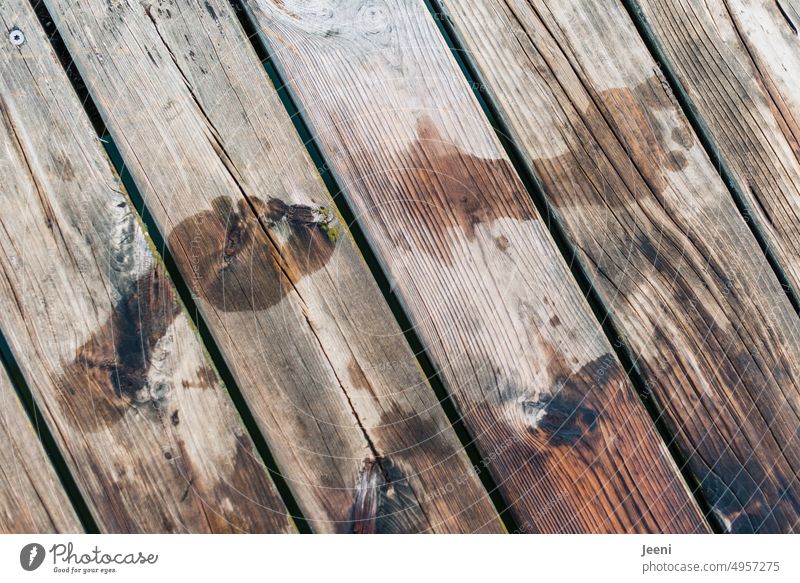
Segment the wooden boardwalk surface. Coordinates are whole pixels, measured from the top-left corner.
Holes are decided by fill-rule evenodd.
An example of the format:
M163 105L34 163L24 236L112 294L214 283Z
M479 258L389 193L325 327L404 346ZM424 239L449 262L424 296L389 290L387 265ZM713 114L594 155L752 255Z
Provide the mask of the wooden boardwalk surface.
M792 2L476 0L352 0L310 3L292 0L0 0L0 16L7 32L0 53L0 184L0 353L0 532L45 532L784 532L800 532L800 265L798 189L800 185L800 11Z

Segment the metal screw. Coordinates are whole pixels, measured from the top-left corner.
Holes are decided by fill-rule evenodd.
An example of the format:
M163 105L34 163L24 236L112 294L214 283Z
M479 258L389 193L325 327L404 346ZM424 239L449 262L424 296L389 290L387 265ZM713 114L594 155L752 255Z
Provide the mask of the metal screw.
M19 28L15 27L10 30L9 36L9 40L14 46L18 46L22 45L25 41L25 35Z

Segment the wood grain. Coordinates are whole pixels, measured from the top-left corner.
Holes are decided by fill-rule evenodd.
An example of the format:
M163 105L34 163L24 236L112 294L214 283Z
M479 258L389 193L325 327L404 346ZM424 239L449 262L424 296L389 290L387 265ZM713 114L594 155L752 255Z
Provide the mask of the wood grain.
M800 292L800 89L796 80L800 72L800 41L797 36L800 25L800 4L789 0L713 0L702 2L681 0L677 2L640 2L643 13L657 35L660 44L724 160L731 170L747 202L749 216L777 258L795 292Z
M1 0L0 15L7 31L16 26L24 35L24 43L16 46L4 39L0 51L0 142L3 153L0 180L3 185L3 207L0 219L0 325L95 520L105 532L285 532L293 530L290 519L225 390L206 355L122 188L65 74L27 1Z
M782 532L800 529L800 432L800 353L798 319L756 241L680 109L622 5L596 1L569 3L545 0L519 1L482 0L468 5L446 0L442 3L500 114L542 185L559 221L570 237L647 384L716 517L726 530L737 532Z
M247 3L330 166L346 193L476 441L521 530L533 532L567 532L702 531L706 527L644 409L543 224L422 2L408 1L305 2L254 0Z
M83 529L30 421L25 412L6 373L3 369L0 373L0 533L81 533Z
M51 0L46 2L145 200L253 412L303 512L316 532L496 532L502 530L497 514L361 256L336 211L287 114L229 4L224 1L82 2Z

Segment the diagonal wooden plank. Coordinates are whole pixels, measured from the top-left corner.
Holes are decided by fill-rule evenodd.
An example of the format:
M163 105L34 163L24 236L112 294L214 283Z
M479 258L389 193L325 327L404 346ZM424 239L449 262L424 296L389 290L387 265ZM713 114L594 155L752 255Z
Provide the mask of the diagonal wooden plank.
M319 176L234 13L227 1L82 2L54 0L46 2L151 212L197 299L199 306L307 519L315 531L446 532L501 531L498 516L361 256L341 222Z
M0 370L0 533L80 533L83 529L29 419L26 414L4 370Z
M798 320L773 271L681 111L623 7L599 1L568 3L546 0L518 1L484 0L470 5L442 0L456 32L533 172L539 177L548 198L629 348L677 443L721 524L729 531L791 531L800 527L800 432L800 346L798 342Z
M795 292L800 292L800 90L796 81L800 70L800 44L797 37L800 24L800 4L791 0L711 0L704 2L681 0L676 2L640 2L642 13L656 34L661 47L700 116L716 147L729 168L748 207L748 215L778 260Z
M572 277L422 2L390 1L327 3L253 0L248 4L331 167L350 199L479 446L523 531L702 531L705 527L684 483Z
M0 229L0 324L90 509L102 530L114 532L287 532L294 527L225 390L217 376L148 241L71 86L29 4L18 0L1 0L0 14L5 30L17 29L17 43L4 38L0 52L0 148L3 152L0 181L4 185Z

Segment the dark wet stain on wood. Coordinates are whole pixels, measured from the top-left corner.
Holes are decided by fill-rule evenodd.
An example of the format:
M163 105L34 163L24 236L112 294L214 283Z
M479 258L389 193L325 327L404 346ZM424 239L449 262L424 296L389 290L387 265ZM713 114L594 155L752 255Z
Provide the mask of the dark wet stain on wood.
M175 464L178 472L184 479L179 490L174 491L173 495L184 504L196 506L206 519L210 532L219 533L254 532L263 532L263 526L259 520L270 511L281 512L277 500L275 508L264 508L264 503L275 500L270 494L272 488L268 473L248 438L239 436L231 453L232 469L225 473L224 479L215 479L210 476L208 468L197 467L192 462L192 457L187 454L185 443L179 440L176 444L179 453L170 463ZM223 505L212 507L208 506L208 500L228 500L232 503L228 509Z
M216 21L218 20L218 17L214 8L210 3L208 0L205 0L204 5L206 10L211 18Z
M649 428L631 414L631 407L639 406L636 397L625 395L626 374L612 353L603 354L575 370L559 352L544 343L542 352L548 355L548 373L553 380L541 395L520 399L530 389L507 380L502 383L506 389L500 391L503 404L516 410L523 425L497 415L497 409L487 402L478 402L465 415L471 423L489 425L496 438L494 448L482 452L484 465L491 465L510 477L498 486L504 495L512 498L522 491L531 492L530 481L519 476L519 467L527 467L533 476L549 476L554 488L535 493L538 510L532 518L527 518L520 524L524 532L650 532L659 530L658 515L669 508L671 519L679 531L694 532L702 529L695 512L679 491L666 484L660 491L657 510L647 506L648 495L639 491L636 479L614 465L614 460L627 459L638 454L642 433ZM583 520L581 512L586 500L579 492L583 489L609 497L613 506L628 501L632 513L626 518L610 513L590 525ZM662 466L652 469L666 478L672 474Z
M758 461L753 459L742 462L729 448L718 452L718 457L698 474L712 510L730 533L750 533L762 531L778 531L781 524L786 524L791 521L800 502L790 486L795 477L773 476L771 470L763 468ZM739 479L725 482L724 477L734 472ZM752 492L760 492L755 497ZM777 503L769 502L778 499Z
M599 422L599 416L592 404L603 398L602 392L614 379L622 383L622 371L615 358L610 354L606 354L588 363L573 373L568 373L558 364L551 364L551 368L557 367L552 393L544 393L535 400L527 400L522 403L523 415L529 425L529 431L538 437L543 437L549 445L557 446L570 445L587 438L596 429Z
M416 494L411 486L407 474L402 468L400 462L390 457L381 458L381 463L388 480L388 484L384 490L377 521L377 532L391 534L406 534L427 532L431 527L430 521L423 511Z
M215 499L221 500L230 499L236 501L235 508L250 508L250 512L222 511L218 527L215 532L241 531L254 533L263 532L262 517L265 513L274 512L282 514L286 511L281 510L282 503L271 495L273 488L268 472L259 455L254 449L251 440L245 436L237 439L233 470L225 480L218 481L215 486ZM265 501L272 502L274 506L265 508Z
M131 292L116 306L111 323L115 357L113 362L92 359L91 352L79 353L78 358L84 358L88 364L108 368L118 398L124 396L134 400L142 400L142 391L147 383L146 374L151 363L152 354L157 342L163 338L167 329L179 312L179 307L172 294L169 281L159 270L154 270L151 275L139 279Z
M162 403L168 396L171 387L158 383L154 385L147 380L156 346L166 334L169 327L180 312L180 307L173 295L170 282L161 269L155 269L136 280L114 308L111 317L76 352L74 361L65 369L61 382L62 390L61 397L68 402L69 407L81 412L89 411L94 413L75 415L76 423L91 431L117 422L132 408L149 416L159 416Z
M398 201L390 204L399 206L407 221L418 221L427 224L431 228L409 228L401 234L395 234L396 245L410 250L408 239L413 240L413 249L421 249L433 256L442 256L442 248L439 241L431 239L431 233L441 232L442 225L459 228L470 242L475 239L477 225L488 225L502 218L534 221L537 217L527 194L523 189L510 163L504 159L486 159L466 153L443 137L433 121L427 116L418 121L416 142L400 157L397 165L404 173L399 183L415 185L413 193L401 192ZM505 251L510 245L508 238L501 234L494 239L494 245ZM456 249L442 258L450 264ZM519 185L519 189L511 189L508 185Z
M695 421L679 421L668 407L664 418L672 434L682 436L696 453L689 460L690 468L697 475L710 508L729 532L776 532L782 530L781 525L790 522L800 504L794 477L772 461L765 466L763 458L755 456L739 456L736 452L745 448L741 443L755 438L748 435L754 432L759 438L759 446L765 450L777 448L790 459L793 446L799 443L800 434L791 441L778 443L765 420L776 417L777 409L763 411L765 419L751 415L744 417L721 401L704 397L704 406L714 421L713 428ZM776 357L775 364L768 371L761 368L764 364L745 351L725 352L715 339L728 337L701 303L691 310L697 327L702 327L709 344L706 349L716 366L717 376L712 382L718 386L765 387L769 374L778 379L791 379L790 367L782 357ZM701 381L678 360L677 355L682 351L682 341L657 325L653 334L653 341L662 347L657 368L644 361L640 362L647 377L665 379L675 377L674 370L685 371L670 383L664 381L666 390L674 392L677 384L700 386ZM718 437L710 443L711 428Z
M677 118L670 116L668 125L659 119L663 112L669 113L672 103L671 92L665 99L665 89L657 75L632 88L626 87L600 91L597 99L583 112L565 111L564 115L570 117L575 134L568 151L558 156L533 160L533 165L538 175L544 177L547 193L559 207L575 205L622 207L645 197L662 194L667 185L667 173L680 171L687 167L689 151L695 144L691 128L684 119L680 126L674 127Z
M778 484L789 483L787 467L798 462L778 424L770 426L763 419L781 419L784 414L768 399L770 385L792 386L792 370L775 355L768 359L760 353L778 334L749 322L742 326L741 315L753 313L753 298L741 292L750 285L739 281L732 264L745 265L738 254L722 248L712 231L704 231L697 219L690 219L676 189L694 174L689 171L673 180L670 174L687 170L692 148L700 147L685 120L672 114L672 99L656 76L638 86L601 92L587 112L566 112L575 130L568 152L556 157L534 160L534 166L556 208L575 221L571 227L594 270L595 281L602 295L620 305L633 301L634 319L652 327L652 334L634 339L634 350L644 347L655 356L639 357L638 365L655 396L666 404L662 418L687 455L688 467L702 484L704 496L726 531L781 530L798 506L783 505L783 500L796 497L796 488L782 491ZM532 422L546 422L545 403L527 403L523 415ZM751 455L755 442L759 451L780 451L772 468L764 467L762 456ZM643 287L661 304L641 311ZM564 421L588 428L590 416L573 415ZM668 329L662 326L658 316L677 309ZM710 425L696 418L697 410L715 421ZM702 188L695 187L698 205L705 205ZM759 410L760 414L743 416L742 410ZM750 395L748 388L760 388Z
M231 312L236 311L262 310L277 304L301 278L321 269L331 257L341 231L338 220L330 209L297 204L292 206L274 198L266 202L254 197L250 202L240 197L235 209L229 197L219 197L213 201L213 209L201 212L184 220L175 227L168 238L172 250L180 249L179 260L184 263L192 291L218 309Z
M649 237L645 233L640 233L638 237L638 247L644 256L648 261L657 271L662 272L667 269L667 265L661 255L660 250L655 247Z
M323 206L311 206L299 204L290 205L278 199L272 198L266 204L256 198L253 203L262 222L266 224L269 233L278 241L285 242L280 248L281 257L284 261L284 266L290 278L295 281L322 268L329 260L333 252L335 244L342 235L342 229L332 210Z
M366 375L356 359L351 357L348 366L348 373L352 382L356 388L366 391L378 401L378 396L374 390Z

